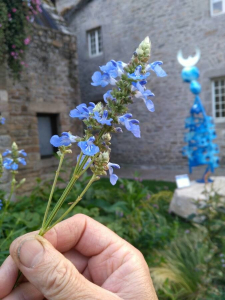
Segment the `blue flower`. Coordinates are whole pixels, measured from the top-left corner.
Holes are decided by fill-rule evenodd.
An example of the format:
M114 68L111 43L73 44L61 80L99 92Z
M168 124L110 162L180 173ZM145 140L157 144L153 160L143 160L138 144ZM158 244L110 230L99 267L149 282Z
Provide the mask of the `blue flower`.
M109 173L110 177L110 183L113 185L115 185L118 179L118 176L115 174L113 174L113 170L114 172L113 168L120 169L120 166L118 164L114 164L109 162L107 166L108 166Z
M17 170L18 168L18 164L13 161L13 159L9 158L5 158L3 161L3 167L8 170L12 169L13 170Z
M109 74L111 77L116 78L118 75L117 67L117 63L113 60L112 60L110 61L105 65L100 67L99 67L102 72L105 73Z
M127 130L132 132L135 137L140 138L140 132L139 121L135 119L130 119L132 118L132 114L129 114L129 113L119 117L118 119L119 123L120 123L125 126Z
M94 120L95 118L98 122L99 123L103 125L108 125L110 126L113 119L112 118L108 119L107 120L108 115L108 111L106 109L103 113L102 117L100 117L99 112L94 112Z
M7 120L3 117L0 117L0 124L4 125L5 124L5 120Z
M19 157L18 160L22 165L26 165L26 162L24 158Z
M72 143L76 142L77 136L73 136L71 133L67 132L63 132L60 138L58 135L56 135L52 136L50 140L50 143L55 147L68 146Z
M79 105L74 109L70 111L70 117L74 118L78 118L80 120L89 119L89 115L93 110L95 106L95 104L91 102L90 101L90 105L88 108L87 105L84 103L83 103Z
M23 150L25 149L23 149L18 152L18 153L22 154L25 158L27 155L27 153Z
M0 200L0 211L2 209L3 205L2 200Z
M91 161L91 160L89 157L88 159L84 166L83 165L83 169L85 169ZM81 164L86 156L87 155L82 155L82 157L79 165L81 165ZM77 162L78 162L80 155L78 155L77 158Z
M153 112L155 111L154 106L154 102L153 104L152 100L151 100L147 98L151 96L155 96L150 90L146 90L140 83L141 82L133 82L132 85L133 85L132 90L138 89L137 90L134 97L143 99L144 102L146 106L149 111Z
M8 149L6 151L2 153L2 156L7 156L7 155L12 153L12 151Z
M140 64L137 68L136 66L135 72L131 74L129 73L127 73L128 77L134 80L143 80L147 78L150 74L150 73L143 74L139 73L142 71L142 67Z
M109 74L111 77L116 78L117 76L121 76L124 72L124 67L127 65L121 61L115 62L117 61L112 60L105 65L100 67L100 70L105 73Z
M103 98L106 104L107 103L108 103L107 99L112 99L110 100L114 101L117 99L115 98L111 95L112 90L108 90L103 96Z
M94 144L93 142L95 141L95 137L93 137L95 136L91 137L86 141L80 141L78 144L78 145L81 149L84 154L89 156L93 156L97 153L99 152L99 147Z
M154 62L148 65L145 70L147 71L151 70L155 72L158 77L163 77L167 76L167 73L159 66L163 64L163 62L161 61L157 61L155 62Z
M92 113L94 108L95 108L96 105L94 104L96 103L90 102L89 103L88 109L90 113Z
M111 76L107 73L100 74L102 73L98 71L97 71L93 74L92 79L93 82L91 84L91 85L96 86L100 86L104 87L108 85L108 84L115 85L117 81Z

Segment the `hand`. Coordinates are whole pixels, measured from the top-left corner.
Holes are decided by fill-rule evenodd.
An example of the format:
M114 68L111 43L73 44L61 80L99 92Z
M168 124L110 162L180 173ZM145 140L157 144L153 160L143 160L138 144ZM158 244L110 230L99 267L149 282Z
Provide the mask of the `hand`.
M158 300L150 277L149 269L142 255L138 250L104 226L90 218L84 215L77 215L60 223L44 235L44 238L37 235L37 233L30 233L16 239L12 244L10 248L10 255L5 261L0 269L0 299L7 300L41 300L44 298L51 300L114 300L118 299L151 300ZM25 277L22 281L19 286L13 289L18 273L18 267Z

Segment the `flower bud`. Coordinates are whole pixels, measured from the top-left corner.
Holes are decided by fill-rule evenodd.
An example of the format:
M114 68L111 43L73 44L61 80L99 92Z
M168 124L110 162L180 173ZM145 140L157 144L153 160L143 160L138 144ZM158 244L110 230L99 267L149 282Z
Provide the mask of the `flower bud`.
M111 139L111 135L108 133L107 133L103 135L102 138L105 142L109 142Z
M93 110L93 112L97 112L102 113L103 111L103 107L101 102L99 102L95 107Z
M18 147L16 143L17 142L13 142L11 147L12 147L13 152L14 151L18 151Z

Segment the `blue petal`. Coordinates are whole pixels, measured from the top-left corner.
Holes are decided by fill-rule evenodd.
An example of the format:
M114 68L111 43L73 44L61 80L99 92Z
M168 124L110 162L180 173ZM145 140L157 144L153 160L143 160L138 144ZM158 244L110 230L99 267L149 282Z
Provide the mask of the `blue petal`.
M26 162L24 158L20 158L19 156L18 160L21 164L26 165Z
M26 157L27 155L27 154L23 149L19 151L19 153Z
M154 70L157 76L160 77L166 77L167 75L167 73L158 65L157 65Z
M12 171L13 170L17 170L18 168L18 164L17 164L14 162L11 166Z
M93 144L94 143L89 143L89 145L87 141L80 141L78 144L78 145L81 149L84 154L89 156L93 156L97 153L99 152L99 147Z
M145 101L146 106L149 111L154 112L155 111L154 104L150 99Z
M2 156L5 156L12 153L12 151L8 149L6 151L2 153Z
M110 183L113 185L115 185L118 179L118 176L116 174L112 174L111 176L110 174Z

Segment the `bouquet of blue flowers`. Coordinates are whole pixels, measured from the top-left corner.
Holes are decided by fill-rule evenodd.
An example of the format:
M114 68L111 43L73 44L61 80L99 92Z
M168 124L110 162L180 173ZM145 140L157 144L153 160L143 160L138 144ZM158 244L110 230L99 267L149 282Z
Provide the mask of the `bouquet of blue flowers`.
M151 99L154 95L151 91L146 88L147 78L150 74L150 71L154 71L158 77L163 77L167 75L161 66L163 62L159 61L149 64L151 44L148 36L141 43L132 56L131 61L127 64L121 61L110 60L106 65L100 67L100 71L95 72L92 77L92 85L105 87L110 84L115 87L103 94L104 105L100 102L96 104L90 102L88 105L84 103L80 104L74 109L70 111L70 117L82 120L85 126L84 136L80 137L68 132L63 132L60 136L56 135L52 136L50 142L54 147L58 147L58 154L60 158L58 167L52 187L42 225L39 234L42 236L50 229L66 217L73 209L82 198L93 182L100 179L100 176L107 175L108 170L112 186L116 184L118 177L113 171L121 167L117 164L110 162L110 142L112 133L122 134L122 125L136 137L140 138L140 130L139 121L133 118L131 113L128 112L128 105L132 103L134 98L142 99L150 112L154 112L154 105ZM80 153L77 158L77 162L70 180L64 191L55 206L50 213L51 203L59 174L65 155L72 152L71 147L75 142L80 149ZM57 213L62 206L71 190L76 182L89 168L93 174L83 191L64 213L56 220Z

